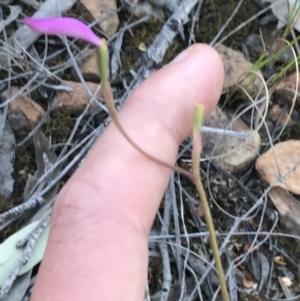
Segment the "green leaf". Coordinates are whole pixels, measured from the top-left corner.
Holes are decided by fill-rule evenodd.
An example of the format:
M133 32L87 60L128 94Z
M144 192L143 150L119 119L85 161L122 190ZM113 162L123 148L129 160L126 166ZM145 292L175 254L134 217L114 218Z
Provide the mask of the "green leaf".
M12 235L3 242L0 246L0 287L2 286L13 270L13 269L22 255L23 250L21 247L20 249L16 248L17 242L23 239L39 225L39 221L34 221L36 222L31 223ZM48 240L50 225L44 231L37 242L31 255L26 265L20 271L19 276L29 271L37 264L42 260Z

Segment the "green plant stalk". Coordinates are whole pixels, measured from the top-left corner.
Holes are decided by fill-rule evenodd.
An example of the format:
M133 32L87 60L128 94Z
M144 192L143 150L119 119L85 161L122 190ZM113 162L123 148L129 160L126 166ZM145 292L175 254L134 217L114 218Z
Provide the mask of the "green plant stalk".
M279 50L266 59L263 58L267 55L264 52L259 58L253 65L250 71L245 74L245 78L243 79L247 79L252 73L252 71L256 72L266 65L271 62L277 57L289 48L293 46L296 42L300 40L300 35L290 43ZM289 70L294 66L295 62L295 60L293 60L284 67L270 82L270 84L273 84L278 80ZM297 57L297 62L300 62L300 56Z
M271 81L270 84L274 83L278 80L285 74L286 74L288 70L289 72L289 68L290 69L296 64L295 60L293 60L284 67ZM297 59L297 63L299 63L300 62L300 58L298 55Z
M265 59L266 53L263 53L259 58L253 65L251 69L253 71L257 71L261 69L263 67L270 62L271 62L277 57L300 40L300 36L299 36L287 45L274 53L269 57ZM300 11L300 5L298 8L297 5L297 1L296 1L293 6L291 12L287 21L287 25L283 34L283 39L285 39L288 34L291 30L291 28ZM296 61L293 61L287 65L282 72L281 72L274 78L273 78L271 82L272 84L277 80L283 75L285 71L289 70L293 65Z
M202 123L204 109L202 105L196 105L194 109L194 115L193 138L192 163L193 168L194 182L195 185L199 194L200 199L202 203L210 236L210 240L217 271L218 271L218 277L220 282L220 286L222 295L224 301L230 301L222 265L221 260L219 254L219 250L216 237L213 223L210 210L204 189L201 181L199 167L199 163L201 152L201 139L199 131L200 127Z
M297 7L298 1L299 0L296 0L294 4L293 5L291 12L289 15L287 22L287 25L283 35L283 38L285 38L289 33L291 29L291 27L293 27L294 22L298 20L294 20L296 19L300 11L300 6ZM289 5L289 3L286 4Z
M277 57L285 51L292 46L298 41L300 40L300 36L299 36L287 45L282 48L277 52L276 52L266 59L264 61L263 59L266 55L266 53L263 53L259 58L253 65L251 69L253 71L257 71L261 69L263 67L270 62L271 62Z
M101 45L98 49L98 64L100 76L102 80L102 91L106 104L108 110L111 118L122 135L135 149L147 158L157 163L158 164L175 171L192 179L194 174L184 169L166 162L155 157L148 153L144 150L138 145L134 142L123 127L120 121L114 104L114 100L113 95L109 81L109 54L107 45L106 41L102 38Z
M266 53L263 53L259 58L253 65L251 70L253 71L257 71L267 64L272 61L281 54L300 40L300 36L299 36L287 45L277 51L271 55L271 56L264 60L264 58L266 55ZM293 11L289 18L287 25L287 26L283 35L283 40L290 31L290 28L293 23L294 18L295 18L300 11L300 6L294 14L293 15ZM293 7L293 10L295 9L296 2Z

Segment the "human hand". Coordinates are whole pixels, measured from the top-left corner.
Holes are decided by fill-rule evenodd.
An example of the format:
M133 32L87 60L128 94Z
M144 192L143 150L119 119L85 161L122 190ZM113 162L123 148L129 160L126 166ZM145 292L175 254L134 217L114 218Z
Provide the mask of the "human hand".
M58 301L96 300L111 301L143 301L147 276L148 250L148 235L172 171L147 159L133 148L122 136L112 122L96 143L84 162L60 192L54 208L49 239L45 255L40 268L31 301ZM178 146L192 131L194 103L203 103L207 117L214 108L219 98L223 83L223 66L219 55L209 46L196 44L187 49L174 61L157 72L144 82L132 95L119 114L120 121L133 140L149 153L169 163L175 163Z

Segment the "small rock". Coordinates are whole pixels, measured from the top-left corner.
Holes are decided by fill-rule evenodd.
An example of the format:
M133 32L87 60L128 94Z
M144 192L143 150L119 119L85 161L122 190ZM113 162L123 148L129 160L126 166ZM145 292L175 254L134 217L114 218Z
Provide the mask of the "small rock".
M9 121L11 126L13 130L30 129L36 125L41 119L44 115L44 111L43 108L28 97L27 96L19 95L13 100L9 103L8 116ZM15 87L11 87L11 96L13 96L19 92L19 88ZM7 92L3 92L1 96L3 100L7 99Z
M281 222L288 232L299 237L300 233L300 218L299 220L300 212L300 205L299 201L294 198L291 194L284 189L280 187L274 187L269 191L268 195L278 211L280 216ZM300 245L299 239L295 241Z
M280 118L280 124L283 125L292 123L292 121L289 117L287 112L286 111L281 118L280 115L281 117L282 112L282 108L279 105L275 104L277 105L273 105L268 112L268 118L275 124L278 120Z
M84 7L91 15L95 21L99 21L99 26L102 31L109 37L110 37L115 34L119 25L119 20L117 12L116 0L81 0L80 2Z
M87 59L83 64L81 68L81 71L85 80L87 81L99 83L100 82L100 78L98 68L97 57L97 53L95 52L93 52Z
M242 138L233 136L228 134L202 133L203 147L203 153L208 157L214 157L219 156L216 160L218 164L228 171L235 173L241 171L250 165L257 156L261 140L259 134L256 132L251 131L243 121L239 119L235 121L233 125L229 128L228 127L231 122L231 120L217 107L205 123L205 126L221 129L230 129L239 133L249 135L249 140Z
M299 183L300 173L300 155L299 151L300 145L300 141L296 140L287 140L289 141L282 142L275 145L273 149L270 149L265 153L258 158L256 162L256 168L262 180L266 182L270 185L281 187L296 194L300 194L300 187Z
M259 34L255 34L253 33L249 35L248 35L245 40L244 42L247 47L257 55L257 54L261 54L264 50L264 46L262 38Z
M299 93L296 93L296 102L297 106L300 106L300 99L299 95L300 89L300 73L298 76L298 90L296 91L297 77L297 73L292 73L286 77L276 86L275 91L277 95L283 98L291 104L292 104L292 101L295 96L295 92Z
M150 3L146 1L134 0L130 0L128 1L132 4L127 6L129 7L128 8L131 13L135 16L139 18L140 18L146 15L151 15L156 18L163 20L165 19L165 15L162 9L157 6L155 6Z
M263 85L261 80L256 74L250 73L247 76L247 72L250 71L253 65L247 61L244 55L240 51L236 51L221 44L215 48L219 53L223 61L224 65L225 76L224 81L224 89L227 90L234 87L237 83L244 87L248 92L253 97L257 96L257 93L260 92ZM258 70L258 74L262 76L261 72Z
M90 101L91 98L86 91L82 83L77 82L65 81L64 85L72 88L74 92L70 93L65 91L61 91L57 92L57 103L55 109L62 112L67 112L70 114L79 114L83 111ZM95 93L99 86L98 84L89 82L85 82L93 94ZM96 96L98 100L102 95L100 89ZM96 105L95 101L92 105Z

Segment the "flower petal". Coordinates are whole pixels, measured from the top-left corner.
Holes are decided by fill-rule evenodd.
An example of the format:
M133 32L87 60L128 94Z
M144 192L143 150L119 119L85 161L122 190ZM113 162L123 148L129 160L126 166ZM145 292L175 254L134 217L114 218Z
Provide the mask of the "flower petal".
M75 38L86 41L97 46L100 46L101 40L87 25L77 19L68 17L60 17L56 18L43 18L39 19L31 18L25 18L24 23L31 29L39 33L45 34L56 35L66 35L64 36Z

